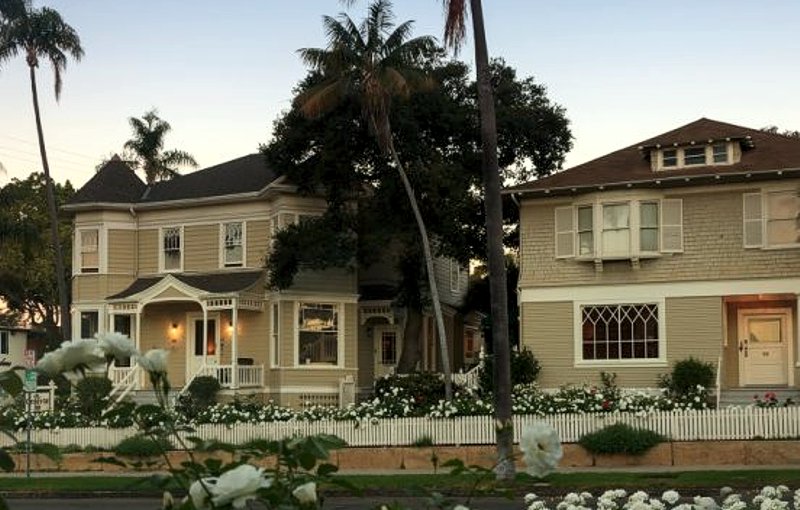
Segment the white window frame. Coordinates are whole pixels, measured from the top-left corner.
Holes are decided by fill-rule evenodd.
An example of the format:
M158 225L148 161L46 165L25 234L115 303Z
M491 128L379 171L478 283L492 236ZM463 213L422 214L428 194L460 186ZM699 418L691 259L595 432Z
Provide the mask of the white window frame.
M317 299L310 297L294 302L293 325L294 349L292 365L295 368L313 370L319 370L342 369L345 367L345 347L344 343L345 339L346 318L345 313L345 303L327 298L321 297ZM330 305L334 306L337 314L337 364L314 363L304 364L299 364L299 338L300 334L299 321L300 308L302 304L313 304Z
M246 255L247 249L247 223L243 220L236 221L228 221L220 223L219 232L219 236L220 240L219 245L219 266L221 269L236 268L242 268L247 267ZM241 227L241 235L240 242L242 254L241 259L237 262L229 262L226 258L227 253L226 248L226 237L228 225L232 225L238 223Z
M73 304L71 308L72 316L72 339L78 339L82 338L81 333L81 314L85 312L96 312L98 315L97 333L100 334L107 332L109 317L104 304L97 302L90 302L92 303Z
M599 299L588 301L573 301L573 324L574 350L573 363L575 367L663 367L668 365L667 354L668 345L666 323L666 301L664 297L650 299L638 299L634 301L621 301L617 299L611 299L607 300ZM583 333L582 308L586 306L607 306L644 305L647 304L655 304L657 308L659 344L659 358L645 359L583 360Z
M73 238L73 255L72 274L76 276L79 275L91 275L104 274L108 272L107 228L101 224L94 224L92 225L82 225L75 228ZM82 265L82 232L96 230L98 238L98 264L97 271L84 272Z
M603 201L600 205L600 222L598 230L600 239L600 249L598 252L601 256L600 258L609 260L618 259L630 259L635 252L633 248L639 244L635 244L634 237L638 239L638 234L634 236L634 228L638 231L638 227L634 227L635 222L633 217L635 207L633 201L615 201ZM603 249L604 236L605 232L614 232L628 230L628 245L626 251L606 254ZM605 207L615 207L617 206L624 206L628 208L628 224L626 228L606 228L605 222L604 211Z
M714 141L709 143L681 146L665 146L654 149L651 155L656 160L655 170L660 171L665 171L706 166L722 166L734 164L734 142L728 141ZM697 149L701 147L705 149L705 163L685 164L686 155L685 153L686 149ZM725 144L726 161L716 162L714 156L714 147ZM664 161L664 151L676 151L676 165L665 166Z
M636 207L639 219L637 227L637 237L636 252L643 255L651 256L660 254L662 250L662 244L661 240L663 220L662 213L662 200L641 200L636 202ZM641 212L644 204L655 204L657 209L656 216L656 223L655 227L656 233L656 250L644 250L642 247L642 241L641 234L644 229L652 230L653 226L644 226L642 221Z
M596 223L597 205L593 203L583 203L575 206L574 209L574 217L573 222L575 229L574 254L579 258L589 258L593 259L595 255L598 251L596 229ZM592 224L590 230L580 230L580 209L587 208L591 211ZM581 254L580 251L581 247L580 238L581 234L584 234L588 232L591 236L591 252L586 254Z
M794 185L794 187L783 185L772 185L753 192L744 192L742 195L742 232L743 248L748 249L775 250L794 249L800 248L800 241L793 243L775 244L771 244L769 239L768 226L770 220L769 215L769 195L777 193L795 193L798 197L798 214L800 214L800 189ZM752 218L748 219L746 215L746 204L748 197L758 196L761 209L761 213L760 218ZM746 231L748 223L755 223L760 225L761 235L760 243L750 244L747 243Z
M159 272L165 273L178 272L182 272L184 267L185 251L185 229L183 225L175 225L171 226L159 227L158 257L159 259ZM180 263L178 269L165 269L165 256L164 237L166 230L178 229L180 237L179 241L180 259Z
M798 210L800 213L800 199L798 196L799 190L794 188L784 188L782 189L770 189L762 191L762 219L763 223L762 238L763 243L766 248L776 249L795 248L800 247L800 241L790 243L774 244L770 242L769 229L770 221L780 220L787 221L787 218L776 219L769 216L769 199L770 195L785 194L792 194L794 195ZM794 219L797 227L798 216L796 211Z
M461 292L461 287L462 267L457 261L450 259L449 262L449 280L450 292L457 294Z

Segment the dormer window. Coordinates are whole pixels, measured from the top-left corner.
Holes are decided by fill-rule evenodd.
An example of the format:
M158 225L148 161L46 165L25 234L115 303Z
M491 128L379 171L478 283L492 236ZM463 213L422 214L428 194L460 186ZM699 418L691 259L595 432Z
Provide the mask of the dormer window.
M691 145L680 147L661 148L657 146L651 152L653 170L658 171L677 169L701 166L728 165L736 162L733 142L724 141L722 142L711 142L701 145Z

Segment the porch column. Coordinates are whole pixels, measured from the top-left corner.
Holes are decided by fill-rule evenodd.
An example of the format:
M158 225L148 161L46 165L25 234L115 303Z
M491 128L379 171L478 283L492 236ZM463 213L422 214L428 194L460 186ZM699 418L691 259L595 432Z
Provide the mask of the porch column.
M208 347L207 343L208 337L208 311L206 307L205 303L201 303L202 308L203 312L203 337L202 341L203 349L203 367L207 366L207 355Z
M800 366L800 361L794 361L796 360L800 360L800 294L796 294L796 307L794 313L794 338L789 341L793 342L791 351L794 352L794 356L795 360L792 360L790 364L790 374L792 374L797 366ZM795 380L794 383L795 385L799 382Z
M238 347L237 343L238 315L238 299L234 298L233 300L232 315L232 335L231 339L232 375L232 389L238 389Z
M142 307L139 305L137 305L135 317L135 336L134 341L137 351L141 352L140 337L141 339L141 319ZM141 372L137 378L137 389L141 389L145 387L144 380L144 372Z

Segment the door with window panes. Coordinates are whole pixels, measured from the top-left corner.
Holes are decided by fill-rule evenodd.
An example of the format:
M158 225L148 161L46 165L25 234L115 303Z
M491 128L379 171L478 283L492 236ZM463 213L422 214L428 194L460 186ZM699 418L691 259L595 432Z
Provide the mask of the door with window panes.
M399 359L402 341L397 326L393 325L384 325L373 328L374 348L374 358L375 366L374 370L376 378L394 373Z
M207 365L215 365L219 363L219 324L218 317L209 317L207 321L207 333L204 337L203 321L202 316L193 316L189 318L189 328L187 342L188 357L187 364L187 378L192 376L202 367L204 358L204 348L205 350L205 357Z

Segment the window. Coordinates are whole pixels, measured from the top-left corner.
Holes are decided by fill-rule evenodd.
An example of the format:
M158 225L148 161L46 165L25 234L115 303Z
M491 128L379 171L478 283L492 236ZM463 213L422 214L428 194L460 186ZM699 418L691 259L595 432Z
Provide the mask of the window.
M593 255L594 249L593 222L593 206L580 206L578 209L577 233L578 255L582 256Z
M80 239L80 273L95 273L99 272L99 229L87 229L78 231Z
M182 268L182 231L181 227L171 227L162 229L163 263L163 271L180 271Z
M272 364L275 368L280 365L280 303L276 302L271 305L271 323L270 328L272 347Z
M728 163L728 145L725 143L720 143L712 145L712 159L715 164L724 164Z
M461 289L461 273L462 275L461 267L458 262L453 260L449 260L449 269L450 291L453 293L460 293Z
M667 167L676 167L678 164L678 151L675 149L671 149L662 151L662 166L666 168Z
M396 331L381 331L381 364L386 365L395 365L397 362L397 335Z
M99 327L99 311L82 311L80 314L80 338L84 339L93 338L98 333Z
M338 337L339 318L338 305L332 304L310 303L298 303L298 365L309 365L316 364L337 365L339 360L338 351L339 346Z
M683 149L684 162L683 160L684 167L685 166L702 165L706 165L706 151L705 147L692 147Z
M581 340L582 344L581 359L585 361L606 360L657 360L662 353L659 336L659 305L654 303L638 304L588 305L580 307L581 325Z
M659 202L642 202L640 205L640 252L659 252Z
M223 224L223 263L224 267L242 267L244 259L244 250L243 246L244 236L244 227L242 222L236 222Z
M767 244L771 246L789 245L798 244L798 226L797 222L798 210L798 192L793 190L787 191L771 192L766 195L767 199L766 207L767 215L766 231L767 235Z
M620 255L628 255L630 248L630 207L628 203L622 204L603 204L603 211L602 236L602 253L609 256Z
M4 355L8 355L10 351L9 348L9 338L10 336L9 331L0 331L0 354Z

